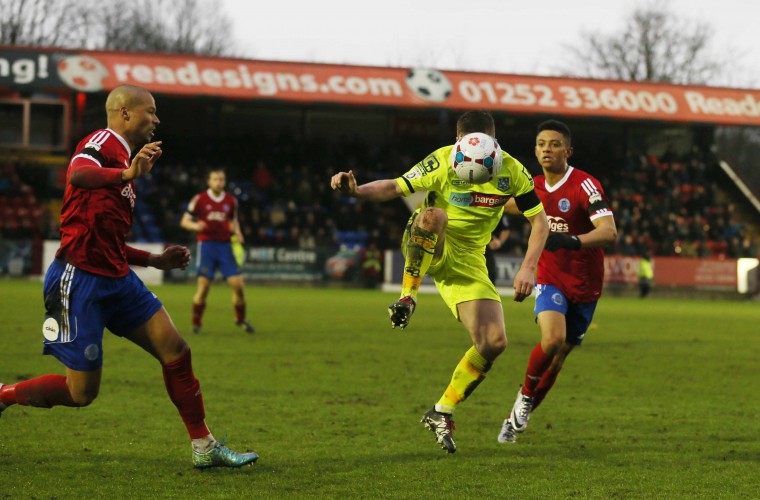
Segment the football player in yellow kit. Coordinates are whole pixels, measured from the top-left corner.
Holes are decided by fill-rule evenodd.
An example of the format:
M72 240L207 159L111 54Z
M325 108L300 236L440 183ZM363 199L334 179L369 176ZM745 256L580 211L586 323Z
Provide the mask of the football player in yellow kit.
M458 364L446 389L440 399L422 418L422 423L432 431L441 447L449 453L455 452L453 411L482 381L496 359L507 347L503 310L499 294L488 277L484 253L492 232L502 216L504 205L514 197L518 207L531 223L531 233L524 259L514 281L514 300L520 302L532 294L537 263L550 229L543 207L534 190L532 178L520 162L503 151L500 171L489 181L482 184L472 184L458 177L451 165L451 153L454 145L439 148L398 178L380 180L358 185L352 171L336 173L331 180L332 188L352 197L380 202L422 191L428 192L422 207L413 213L407 224L402 243L405 260L401 297L388 308L392 327L406 328L417 305L417 295L423 276L429 274L455 317L463 324L471 336L473 344ZM467 134L479 132L495 138L495 123L489 112L476 110L464 113L457 121L457 141Z

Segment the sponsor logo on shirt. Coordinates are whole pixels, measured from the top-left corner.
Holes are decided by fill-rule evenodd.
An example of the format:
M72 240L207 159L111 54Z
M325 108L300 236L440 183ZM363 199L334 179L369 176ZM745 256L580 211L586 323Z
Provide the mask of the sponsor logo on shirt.
M500 207L507 203L510 198L509 196L487 194L476 192L472 192L470 193L451 193L449 197L449 203L456 206Z
M416 166L404 175L404 177L410 180L411 180L422 177L422 176L426 175L426 172L419 165L417 166Z
M561 217L555 216L547 216L551 232L560 233L565 233L569 232L569 225L565 219Z
M224 221L227 219L227 215L225 212L221 211L211 211L213 212L209 212L206 218L209 221Z
M121 191L121 195L126 198L128 198L131 208L134 209L136 196L131 184L127 184Z
M429 156L419 163L417 166L421 171L424 175L433 171L439 168L440 164L437 158L433 155L429 155Z

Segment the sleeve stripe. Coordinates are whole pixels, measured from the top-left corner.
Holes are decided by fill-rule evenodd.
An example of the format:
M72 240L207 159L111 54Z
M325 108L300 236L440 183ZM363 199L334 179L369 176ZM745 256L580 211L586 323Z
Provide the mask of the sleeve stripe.
M97 159L92 156L85 154L80 153L74 156L71 161L70 164L74 162L77 158L83 158L89 160L90 160L96 164L100 167L102 167L101 163Z
M581 185L586 193L590 196L595 193L598 193L598 189L596 188L591 180L587 178L581 184Z
M415 193L415 191L413 187L407 178L402 176L403 177L399 177L404 181L408 188L410 192L411 193Z
M97 144L102 146L110 136L110 132L106 131L107 130L103 130L97 133L87 142Z
M589 216L589 220L593 221L594 220L602 217L609 216L613 216L613 215L612 211L607 209L603 209Z

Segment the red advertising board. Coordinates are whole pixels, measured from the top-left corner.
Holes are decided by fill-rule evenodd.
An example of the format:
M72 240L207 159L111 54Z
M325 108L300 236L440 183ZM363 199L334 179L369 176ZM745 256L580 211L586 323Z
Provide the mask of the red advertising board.
M657 257L654 261L655 271L654 282L658 285L683 286L702 288L737 290L737 260L733 259L722 260L672 257Z
M637 257L612 255L610 256L605 256L604 264L605 266L605 284L622 285L629 285L638 283L638 272L639 258Z
M458 109L484 108L511 112L591 116L740 125L760 125L760 90L751 90L500 74L447 71L419 68L391 68L279 62L191 56L90 51L70 51L7 46L0 46L0 89L67 88L83 92L106 91L120 84L140 85L159 93L214 96L248 99L274 99L298 102L321 102L408 107L436 107Z
M706 259L675 257L657 257L653 260L654 272L654 283L658 286L666 286L723 290L737 290L738 281L737 264L737 259ZM605 285L630 285L638 282L638 269L639 257L633 257L612 255L605 257Z

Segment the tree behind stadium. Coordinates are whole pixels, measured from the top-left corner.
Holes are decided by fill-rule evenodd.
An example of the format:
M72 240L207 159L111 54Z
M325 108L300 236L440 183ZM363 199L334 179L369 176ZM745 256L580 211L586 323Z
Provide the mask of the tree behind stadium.
M635 8L627 18L626 26L621 32L612 35L584 32L578 45L569 47L573 66L563 72L573 76L630 81L643 81L682 84L706 84L719 76L724 68L722 62L710 52L714 31L708 24L691 22L683 19L663 6L653 5L648 7Z
M234 44L230 42L229 36L231 21L211 0L136 0L129 2L109 0L0 0L0 44L112 50L121 51L140 51L221 56L233 55Z

